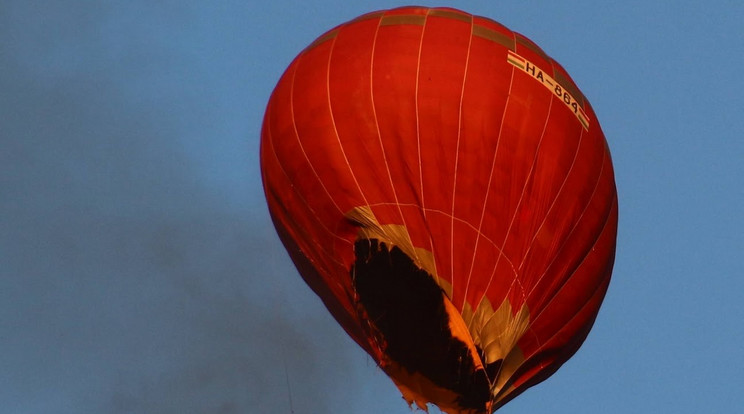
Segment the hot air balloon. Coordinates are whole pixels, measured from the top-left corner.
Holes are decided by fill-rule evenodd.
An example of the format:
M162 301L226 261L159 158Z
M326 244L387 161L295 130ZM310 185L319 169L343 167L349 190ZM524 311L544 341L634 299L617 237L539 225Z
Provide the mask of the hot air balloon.
M617 225L617 197L609 149L592 107L565 70L530 40L490 19L447 8L406 7L366 14L330 30L311 43L290 64L276 86L267 105L261 136L261 171L269 210L277 232L301 275L347 333L379 364L408 402L424 409L431 402L447 413L489 413L551 375L578 350L592 327L609 284L614 259Z

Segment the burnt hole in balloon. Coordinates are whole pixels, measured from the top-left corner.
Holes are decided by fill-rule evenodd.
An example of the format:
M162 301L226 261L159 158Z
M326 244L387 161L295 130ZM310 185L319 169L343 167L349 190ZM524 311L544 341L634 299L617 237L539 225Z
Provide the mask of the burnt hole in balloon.
M417 372L438 386L455 392L458 396L458 404L463 408L484 411L491 395L488 378L483 370L476 370L473 358L466 344L451 335L448 317L444 302L444 293L430 274L416 266L412 259L396 246L389 248L387 244L376 239L362 239L355 242L355 262L351 269L352 282L357 294L357 300L373 325L377 335L381 336L385 354L411 373Z

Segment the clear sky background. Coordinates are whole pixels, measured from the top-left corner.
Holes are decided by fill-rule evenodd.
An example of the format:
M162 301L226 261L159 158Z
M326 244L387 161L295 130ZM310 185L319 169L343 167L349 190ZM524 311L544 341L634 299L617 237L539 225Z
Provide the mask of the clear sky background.
M297 53L325 30L365 12L409 4L395 1L61 1L1 0L0 5L0 414L192 413L404 414L410 411L391 382L343 332L294 269L273 230L263 198L258 161L259 132L265 105L276 81ZM505 1L435 2L489 17L531 38L566 68L595 108L613 154L620 204L619 236L613 281L594 328L583 347L558 373L505 406L499 413L735 413L744 407L744 92L744 4L741 0L681 1Z

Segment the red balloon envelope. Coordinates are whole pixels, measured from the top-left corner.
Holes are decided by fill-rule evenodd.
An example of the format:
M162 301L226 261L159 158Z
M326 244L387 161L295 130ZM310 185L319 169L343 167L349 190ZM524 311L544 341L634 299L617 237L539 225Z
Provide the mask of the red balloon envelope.
M578 350L593 324L609 283L614 259L617 224L617 196L609 150L593 109L563 68L527 38L491 20L452 9L407 7L365 14L322 35L297 56L280 79L267 106L261 138L261 166L268 205L277 231L301 274L345 330L394 381L407 401L423 407L431 402L447 413L490 413L526 389L548 377Z

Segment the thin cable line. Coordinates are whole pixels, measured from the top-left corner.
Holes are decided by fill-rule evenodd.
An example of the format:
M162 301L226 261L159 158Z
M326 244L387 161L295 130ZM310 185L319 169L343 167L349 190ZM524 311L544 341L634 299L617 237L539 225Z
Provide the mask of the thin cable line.
M424 191L423 170L421 143L420 116L419 105L419 98L421 67L421 59L425 34L429 16L433 9L428 9L425 15L420 38L417 59L417 64L414 99L415 97L416 133L418 158L419 180L420 187L419 206L423 218L423 222L426 227L430 247L429 249L434 256L434 243L431 230L428 222L426 218L426 212ZM436 260L434 260L435 273L439 280L439 274L436 268Z
M339 236L334 232L330 230L320 218L313 208L300 192L298 188L291 184L292 182L288 174L284 168L279 158L274 145L273 136L271 128L271 124L269 121L267 129L267 133L269 136L269 141L270 147L279 168L289 183L290 183L290 187L307 209L310 212L322 229L329 233L333 237L352 245L351 242ZM333 261L342 266L343 264L337 257L337 255L327 251L323 245L319 245L320 249Z
M484 219L494 173L497 155L500 146L501 136L507 111L510 101L515 71L513 66L510 68L511 72L510 82L506 100L499 128L499 133L496 139L496 146L493 157L484 199L483 206L477 232L478 232L473 250L473 256L471 261L470 270L467 278L466 289L470 284L477 254L481 231ZM474 310L480 304L475 304Z
M306 153L301 140L297 127L294 108L294 91L297 69L299 67L301 59L305 56L305 53L301 53L298 57L292 75L290 90L290 111L293 130L299 146L307 163L309 165L312 172L336 209L343 215L344 213L339 206L338 206L328 190L320 178L315 168ZM333 40L335 43L335 36Z
M337 36L332 39L331 50L329 51L326 75L326 82L327 102L329 110L329 114L333 127L334 135L341 151L344 160L354 183L360 195L364 201L364 205L368 205L368 201L355 175L342 144L333 113L333 108L331 103L330 80L331 62L337 39L339 38L344 27L341 27ZM341 212L343 217L346 212Z
M578 217L569 233L565 236L561 245L557 251L552 255L553 259L551 261L545 268L545 270L534 285L532 289L528 294L528 298L530 298L535 290L535 289L546 275L559 255L567 244L570 237L578 226L589 207L591 206L594 199L597 194L596 191L599 187L604 169L604 167L606 160L606 152L603 152L603 162L592 194L586 204L579 217ZM564 279L564 281L555 293L557 294L564 285L568 282L580 265L580 263L569 276ZM612 204L611 206L602 228L603 232L609 218L612 208ZM592 247L596 244L596 239L595 242Z
M462 131L463 102L468 71L473 35L473 17L471 14L470 19L470 34L469 38L464 71L462 79L461 93L459 101L458 124L458 129L455 156L452 191L451 216L454 217L456 199L457 174L459 159L459 154ZM454 299L455 285L456 278L454 272L454 222L454 218L451 220L450 233L450 276L452 280L452 296ZM467 283L465 286L465 294L467 294ZM464 307L465 296L463 296L463 305Z
M370 62L370 95L372 111L378 140L386 169L390 186L401 221L404 228L408 229L405 217L402 211L390 168L384 144L382 139L374 96L374 63L376 55L376 46L382 20L382 16L378 23L373 40L371 57ZM417 252L414 248L413 252L416 262L421 262Z
M534 170L537 160L541 144L546 132L551 112L553 99L551 99L549 105L541 135L535 150L531 167L525 179L521 193L513 215L508 227L499 251L497 259L488 282L479 302L480 303L488 290L493 280L501 258L506 258L511 265L516 277L514 277L506 294L507 299L516 282L522 287L523 299L525 295L524 289L519 281L519 274L518 269L514 269L513 265L504 252L505 245L508 239L515 219L525 195L528 184L533 176ZM496 315L494 313L486 322L486 323Z

